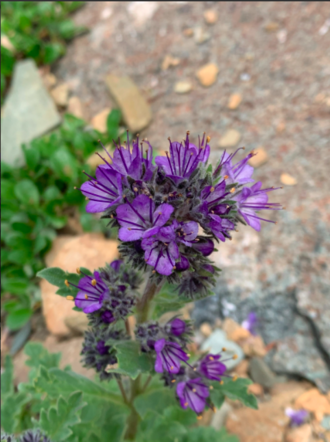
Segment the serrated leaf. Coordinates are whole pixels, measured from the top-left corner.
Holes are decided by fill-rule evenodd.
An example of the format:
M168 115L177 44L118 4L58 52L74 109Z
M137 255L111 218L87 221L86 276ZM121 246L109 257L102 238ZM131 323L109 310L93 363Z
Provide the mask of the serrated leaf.
M225 395L230 399L234 400L238 400L248 407L254 409L258 409L258 403L256 397L248 392L248 386L253 382L249 379L243 378L239 378L235 381L228 379L223 379L223 385L221 385L217 382L212 382L213 387L216 391Z
M34 379L40 366L43 366L46 370L54 367L58 367L61 357L61 353L50 353L44 348L42 344L35 342L30 342L25 345L24 350L25 354L30 358L24 363L28 366L32 368L29 374L29 379Z
M185 426L189 426L195 424L197 420L196 412L195 414L191 409L185 409L187 410L182 409L178 404L165 408L165 409L163 413L163 416L167 418L171 421L176 421ZM173 393L174 395L174 390Z
M41 429L52 439L61 442L68 438L72 433L71 427L80 422L80 411L86 404L82 400L82 393L78 391L79 392L72 393L66 401L61 395L57 402L57 406L50 408L47 413L44 409L41 410L39 423L38 424Z
M149 441L166 442L181 441L183 436L187 433L186 429L183 425L176 421L173 421L170 417L158 415L152 411L149 411L145 419L140 423L135 441L138 442L151 442Z
M1 404L1 426L3 430L9 433L13 433L16 432L19 421L19 416L21 413L24 406L30 399L25 393L21 392L20 393L14 394L6 395Z
M145 372L150 372L153 368L153 364L151 356L145 353L141 352L139 343L135 341L115 341L111 340L109 344L116 348L117 352L118 368L109 371L113 372L118 373L128 376L135 380L139 374Z
M8 354L5 359L4 368L1 374L1 399L7 394L13 394L14 390L13 381L13 363L11 358Z

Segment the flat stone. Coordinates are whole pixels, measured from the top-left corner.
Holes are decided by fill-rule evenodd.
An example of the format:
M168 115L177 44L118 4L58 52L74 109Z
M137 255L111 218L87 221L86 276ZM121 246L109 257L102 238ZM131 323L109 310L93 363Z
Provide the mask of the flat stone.
M213 416L211 421L210 426L216 429L216 430L220 430L225 424L228 415L233 409L233 408L226 400L221 407L220 409L217 409Z
M51 90L51 94L57 106L62 107L66 107L68 103L69 91L69 85L65 83L58 86Z
M186 81L180 81L182 82L177 82L174 87L174 91L179 94L184 94L190 92L192 89L192 85L190 82Z
M241 326L232 319L230 318L226 318L223 323L223 329L226 333L228 339L237 342L243 339L250 337L250 332L246 329Z
M243 359L235 368L235 373L237 376L241 376L246 377L248 373L249 366L249 362L247 359Z
M266 347L261 336L254 336L252 335L247 338L240 340L236 341L241 347L242 348L245 355L250 357L257 356L263 357L266 356L267 352Z
M330 402L326 395L320 393L318 389L314 388L307 391L297 398L294 405L298 408L302 408L314 414L315 417L318 422L322 422L324 415L330 415Z
M57 237L53 243L52 248L46 257L46 263L48 267L59 267L66 271L73 273L77 267L84 267L93 270L105 265L118 257L117 242L105 239L102 234L93 233L89 233L74 237L70 236L62 237ZM73 311L74 303L56 294L57 288L45 280L41 280L40 286L41 290L43 312L48 330L54 335L61 337L69 336L73 332L65 322L70 318L78 318L85 313Z
M223 148L234 147L238 144L241 138L241 134L236 130L234 129L230 129L225 132L225 134L220 138L219 143L219 147Z
M107 130L107 118L111 110L111 109L107 107L93 117L91 121L91 126L96 130L104 134Z
M205 10L204 13L204 18L206 23L212 25L216 23L218 19L218 15L216 11L212 10Z
M24 164L24 157L21 148L21 143L28 143L34 139L42 135L59 125L61 118L52 99L46 89L40 76L35 62L31 59L16 62L10 90L5 102L2 118L1 143L1 149L2 161L12 165L20 166Z
M291 175L287 173L282 173L280 177L280 181L284 184L288 186L293 186L297 184L297 179L295 178Z
M313 439L312 434L312 428L310 424L305 424L299 427L293 428L292 428L288 430L285 436L285 442L312 442Z
M106 82L111 94L117 103L121 110L123 115L123 118L128 128L132 133L136 133L147 127L151 121L152 117L151 109L145 98L142 95L140 91L133 81L128 77L118 77L114 75L110 75L106 77Z
M202 86L207 87L208 87L214 84L217 78L217 77L219 70L216 64L212 63L203 66L197 71L196 75Z
M221 352L224 356L224 359L228 359L230 360L226 361L226 366L228 370L230 370L237 366L240 363L244 356L242 349L234 342L228 340L224 331L217 329L205 340L200 349L204 351L209 351L209 353L216 354ZM236 359L229 359L234 356L234 355L238 355ZM224 347L227 351L221 351Z
M242 98L241 94L237 93L235 93L230 96L227 107L229 108L227 109L233 110L237 109L240 104L242 100Z
M253 357L250 362L249 370L252 380L257 383L261 384L264 388L269 389L275 385L276 381L276 376L271 370L262 358L258 357Z
M268 159L268 155L266 151L263 147L259 147L256 149L254 149L255 154L256 155L251 158L250 158L248 162L252 167L257 168L266 163Z
M85 119L85 115L84 108L81 101L80 100L77 96L73 96L69 98L68 103L67 112L73 115L78 118L83 119Z

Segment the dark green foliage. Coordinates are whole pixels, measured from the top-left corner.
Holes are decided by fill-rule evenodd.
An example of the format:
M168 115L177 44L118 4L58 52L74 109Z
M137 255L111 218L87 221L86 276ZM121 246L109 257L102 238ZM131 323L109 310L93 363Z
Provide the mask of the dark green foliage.
M91 214L85 212L85 198L77 188L87 179L82 170L90 174L95 173L86 162L87 158L100 147L98 139L109 145L110 134L101 134L94 130L86 130L84 121L68 114L64 118L62 126L57 130L32 142L23 149L26 165L16 169L2 162L1 169L1 263L3 307L7 314L7 325L12 331L21 328L29 319L40 298L36 275L45 265L44 258L59 230L65 227L69 216L80 216L80 223L85 231L106 231L106 220L100 222ZM118 132L119 111L113 110L109 116L109 133ZM64 286L62 296L71 295L71 291Z
M15 59L30 58L34 59L38 65L43 64L51 64L66 52L66 48L65 43L81 33L86 31L87 29L83 27L77 27L70 18L68 20L68 14L73 11L82 6L85 2L72 2L50 1L43 2L23 1L21 2L1 1L1 33L7 37L14 48L13 51L1 46L1 103L3 98L3 93L5 89L6 79L10 79L15 63Z

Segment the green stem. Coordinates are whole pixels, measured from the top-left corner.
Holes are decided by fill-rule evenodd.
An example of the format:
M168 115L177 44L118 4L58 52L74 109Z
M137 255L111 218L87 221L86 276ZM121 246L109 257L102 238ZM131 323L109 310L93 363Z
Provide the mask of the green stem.
M153 298L160 290L163 284L164 283L162 283L158 285L149 278L148 280L143 294L137 305L137 323L142 323L148 320L150 307L150 304Z

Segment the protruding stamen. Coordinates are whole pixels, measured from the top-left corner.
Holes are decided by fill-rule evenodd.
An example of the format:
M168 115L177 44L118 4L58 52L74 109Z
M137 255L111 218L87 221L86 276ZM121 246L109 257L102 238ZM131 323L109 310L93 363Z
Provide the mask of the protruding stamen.
M69 280L65 280L65 285L68 287L70 287L70 285L68 281Z
M77 268L76 271L77 274L81 274L80 268Z
M236 188L232 188L230 191L230 193L234 193L236 190Z
M91 282L92 285L95 286L96 286L97 282L96 279L93 279Z
M211 137L209 136L206 137L206 142L208 143L211 139Z
M74 300L74 297L70 295L69 295L65 297L67 298L66 299L71 301Z
M223 352L226 352L227 349L224 347L222 349Z

